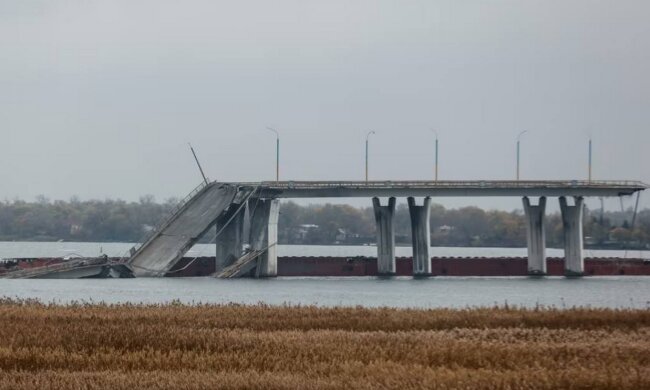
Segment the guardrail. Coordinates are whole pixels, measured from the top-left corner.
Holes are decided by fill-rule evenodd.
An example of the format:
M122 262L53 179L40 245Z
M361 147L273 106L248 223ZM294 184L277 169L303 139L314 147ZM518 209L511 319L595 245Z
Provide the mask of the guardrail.
M123 263L132 257L137 253L156 236L161 231L171 223L176 216L178 212L186 206L190 200L203 190L209 186L209 181L203 181L181 200L168 212L166 217L161 221L152 229L148 232L145 235L139 242L130 249L128 255L122 256L118 261L118 263Z
M240 276L242 272L248 272L252 267L250 263L258 258L262 254L267 250L263 249L261 250L254 250L245 254L238 259L232 264L224 269L215 276L218 278L230 278Z
M622 188L645 189L650 188L650 186L640 181L624 180L609 181L603 180L593 181L581 180L482 180L452 181L398 181L387 180L383 181L284 181L278 182L270 181L258 183L236 183L241 186L250 185L258 185L264 188L273 189L308 189L331 188L435 188L566 188L574 187L589 188Z

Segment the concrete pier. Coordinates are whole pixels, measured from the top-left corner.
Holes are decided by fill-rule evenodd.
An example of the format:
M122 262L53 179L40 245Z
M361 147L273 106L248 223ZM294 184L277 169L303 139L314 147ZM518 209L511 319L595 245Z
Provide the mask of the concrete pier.
M395 197L390 197L387 206L381 206L379 198L375 197L372 200L375 219L376 223L377 245L377 259L378 275L394 275L396 272L395 249L395 233L393 219L395 209L396 201Z
M575 204L572 206L568 205L565 197L560 197L559 199L562 217L564 232L565 262L565 276L582 276L584 272L583 241L583 197L575 197Z
M244 235L245 211L245 207L240 207L240 205L234 204L217 220L216 227L218 235L216 239L216 263L215 272L220 272L226 267L234 263L243 253Z
M277 246L278 232L277 228L279 213L280 200L274 199L253 199L248 201L251 215L250 244L252 250L265 250L264 254L259 256L256 269L256 277L272 277L277 276Z
M545 218L544 218L546 202L546 197L540 197L537 206L531 205L528 197L523 197L523 204L527 222L527 226L528 270L529 275L545 275L547 272L546 256L545 225Z
M417 206L414 197L408 197L409 212L411 221L412 233L413 261L413 276L428 276L432 275L431 259L429 254L430 242L430 211L431 197L425 197L423 206Z

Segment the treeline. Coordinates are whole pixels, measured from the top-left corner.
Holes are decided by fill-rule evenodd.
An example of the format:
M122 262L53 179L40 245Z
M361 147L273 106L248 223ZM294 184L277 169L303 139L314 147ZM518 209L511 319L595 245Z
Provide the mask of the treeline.
M173 198L157 204L153 196L144 196L137 202L127 202L120 200L97 200L81 201L75 198L68 201L50 201L43 197L39 197L36 202L27 202L18 200L10 202L0 202L0 240L7 241L21 240L42 241L52 241L63 240L68 241L135 242L141 239L146 232L154 227L171 209L179 201Z
M179 200L173 198L159 203L151 196L144 196L137 202L126 202L121 200L51 201L41 196L36 202L10 201L0 202L0 241L30 240L35 241L66 241L137 242L163 219ZM335 205L329 204L303 206L293 202L282 203L279 224L279 240L281 244L366 244L375 242L375 223L372 207L358 208L347 205ZM485 210L475 207L448 209L435 203L431 210L431 237L433 245L446 246L526 246L525 220L522 210L512 211ZM620 212L593 210L586 210L584 228L587 245L594 247L624 247L638 248L650 246L650 208L639 212L635 219L631 210ZM407 205L402 204L397 207L395 217L396 241L401 244L410 244L410 222ZM559 212L547 215L547 244L558 248L563 242L563 229ZM210 241L212 237L206 237L204 241Z
M282 205L279 225L280 243L305 244L359 244L375 242L375 223L372 207L356 208L345 205L317 205L301 206L291 201ZM456 246L521 247L526 245L526 228L524 215L522 210L511 211L485 210L472 206L449 210L438 204L433 204L431 211L431 239L434 246ZM584 216L584 232L586 244L593 247L608 247L615 248L628 247L635 248L648 247L650 243L650 208L637 213L634 229L631 226L633 215L632 209L622 212L592 210L586 209ZM411 235L410 219L407 205L401 204L396 207L394 219L397 243L410 245ZM560 213L553 213L546 216L546 227L547 245L554 247L563 246L563 228Z

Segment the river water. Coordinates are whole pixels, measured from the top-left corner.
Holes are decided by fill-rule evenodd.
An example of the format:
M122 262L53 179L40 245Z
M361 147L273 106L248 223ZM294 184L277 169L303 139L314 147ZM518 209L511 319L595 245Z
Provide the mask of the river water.
M113 257L120 257L126 254L134 244L130 243L29 242L0 242L0 259L5 258L59 257L74 256L83 256L92 257L104 254ZM336 246L278 245L278 256L329 256L340 257L363 256L374 257L377 253L376 246ZM439 257L523 257L527 255L527 248L488 248L466 247L432 247L430 251L431 255ZM585 257L609 257L650 259L650 251L629 250L585 250ZM202 256L215 256L215 244L197 244L187 253L187 257ZM396 251L396 256L410 257L412 253L411 246L397 246ZM547 248L547 257L563 257L563 249Z
M538 279L523 277L435 277L427 279L416 279L405 277L386 279L370 277L245 279L220 280L208 277L194 278L79 279L75 280L20 279L16 280L0 280L0 296L18 298L34 298L46 302L68 303L75 301L118 303L163 303L178 300L185 303L215 303L317 305L321 306L412 307L426 308L439 307L467 307L512 305L530 307L540 305L564 308L578 306L650 309L650 277L620 276L573 278L550 277ZM132 244L125 243L11 243L0 243L0 258L63 256L96 256L101 252L113 256L121 256ZM375 255L376 247L312 246L279 246L279 256L340 256ZM526 256L525 248L437 248L432 248L432 254L440 256ZM193 256L210 255L214 253L214 245L196 245L188 255ZM587 251L587 256L625 256L625 251ZM650 258L648 252L630 251L626 257ZM397 256L410 256L410 248L398 247ZM549 250L549 256L562 255L561 251Z
M23 298L35 298L45 302L68 303L72 301L86 301L116 303L162 303L177 300L186 303L215 303L317 305L321 306L410 307L428 308L437 307L453 307L457 308L501 305L513 305L531 307L542 305L560 308L579 306L622 308L650 308L650 277L588 277L580 279L568 279L557 277L534 279L523 277L435 277L427 279L402 278L384 279L370 277L246 279L182 278L88 279L67 280L27 279L0 280L0 296Z

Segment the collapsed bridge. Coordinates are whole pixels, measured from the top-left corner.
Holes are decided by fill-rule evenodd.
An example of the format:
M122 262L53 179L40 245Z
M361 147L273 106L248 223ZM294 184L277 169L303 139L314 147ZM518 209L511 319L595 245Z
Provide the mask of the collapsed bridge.
M168 224L159 230L132 255L128 262L137 276L163 276L211 226L217 225L216 250L216 274L240 276L255 269L255 276L268 277L277 275L277 225L280 207L279 198L296 198L368 197L373 199L377 229L378 266L380 274L395 274L395 248L393 217L397 197L407 197L411 216L413 251L413 275L431 275L429 218L431 197L440 196L513 196L522 197L527 218L528 266L530 274L546 274L546 264L544 225L544 214L547 197L558 197L564 224L566 269L567 275L581 275L584 271L582 224L583 197L616 197L630 195L648 188L647 184L636 181L575 181L325 181L321 182L309 181L258 182L250 183L211 183L200 190L179 208ZM539 197L538 205L531 205L530 198ZM244 243L249 243L251 253L244 253ZM416 197L424 198L422 206L416 204ZM380 198L388 198L388 205L381 205Z
M395 234L393 219L397 197L407 197L411 220L414 276L431 276L430 235L429 218L431 197L451 197L514 196L522 198L527 221L528 273L535 275L546 275L546 255L544 216L547 198L559 197L565 237L565 275L580 277L584 272L583 237L582 229L583 201L584 197L617 197L631 195L649 188L647 184L637 181L484 181L288 181L241 183L204 182L196 188L171 211L169 216L158 225L141 244L132 248L128 254L115 263L116 267L128 267L136 277L160 277L169 272L199 239L216 225L216 276L233 277L252 275L259 277L272 277L277 275L277 226L280 207L279 200L283 198L314 198L359 197L372 198L377 228L378 274L395 275ZM386 205L381 204L380 198L389 198ZM537 205L531 205L531 198L538 198Z

